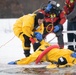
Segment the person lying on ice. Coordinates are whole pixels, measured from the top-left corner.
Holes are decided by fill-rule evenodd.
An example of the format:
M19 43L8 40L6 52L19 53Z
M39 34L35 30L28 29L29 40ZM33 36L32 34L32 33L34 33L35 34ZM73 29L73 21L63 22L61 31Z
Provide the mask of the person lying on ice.
M41 43L41 46L33 53L28 57L23 58L17 61L13 61L8 63L9 64L13 65L11 64L18 65L26 65L31 63L34 62L37 64L39 63L37 62L44 61L42 62L46 61L50 62L50 65L47 65L46 69L47 68L54 68L59 67L72 66L75 64L76 64L76 59L74 55L72 57L72 55L74 52L68 49L60 49L58 45L51 45L43 40L39 43Z

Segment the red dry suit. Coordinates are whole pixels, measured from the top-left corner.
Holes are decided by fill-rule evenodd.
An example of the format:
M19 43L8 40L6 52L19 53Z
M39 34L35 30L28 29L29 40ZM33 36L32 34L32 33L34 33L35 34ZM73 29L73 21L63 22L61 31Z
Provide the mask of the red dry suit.
M58 43L61 49L62 48L64 47L63 34L62 35L63 26L63 25L66 20L64 12L58 7L57 6L53 6L53 7L49 13L47 13L46 14L45 9L42 9L38 11L41 12L45 15L44 24L44 28L45 26L44 31L43 37L44 36L45 37L48 33L53 32L54 26L59 25L61 25L62 26L62 30L61 28L58 32L55 33L58 41Z

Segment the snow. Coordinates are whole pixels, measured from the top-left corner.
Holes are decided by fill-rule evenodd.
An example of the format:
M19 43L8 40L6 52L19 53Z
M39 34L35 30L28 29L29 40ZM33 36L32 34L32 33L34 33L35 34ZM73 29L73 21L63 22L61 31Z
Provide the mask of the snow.
M8 63L9 61L21 59L19 58L24 57L23 52L21 45L21 41L16 37L15 38L13 33L6 33L2 32L0 36L0 43L1 41L0 46L0 62L3 63Z
M15 23L16 19L0 19L0 63L7 63L11 61L20 59L21 58L25 57L23 53L22 44L20 40L20 39L17 38L12 31L13 24ZM55 36L55 34L49 34L47 38L47 42L48 41L54 37L55 37L54 40L50 41L53 42L57 42L57 40ZM64 39L66 43L67 39L66 37L67 37L65 33L64 35ZM66 30L66 21L64 25L64 30ZM32 48L31 50L31 54L33 52Z

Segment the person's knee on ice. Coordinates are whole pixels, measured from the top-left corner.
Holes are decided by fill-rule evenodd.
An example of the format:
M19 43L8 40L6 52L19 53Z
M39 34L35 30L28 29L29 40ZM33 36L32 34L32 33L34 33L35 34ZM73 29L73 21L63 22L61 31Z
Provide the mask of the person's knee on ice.
M27 58L30 54L30 46L31 40L30 42L29 37L24 34L23 36L25 40L24 43L24 54Z

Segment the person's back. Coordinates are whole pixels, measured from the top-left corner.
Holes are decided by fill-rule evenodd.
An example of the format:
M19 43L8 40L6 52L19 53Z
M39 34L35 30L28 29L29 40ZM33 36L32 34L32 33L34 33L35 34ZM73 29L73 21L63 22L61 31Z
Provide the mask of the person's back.
M28 21L30 18L31 22L31 23L33 26L35 14L28 14L26 15L25 15L16 20L16 22L13 26L13 30L16 36L17 36L18 38L21 33L22 31L23 33L22 28L26 21ZM26 25L27 25L27 24L26 23Z

